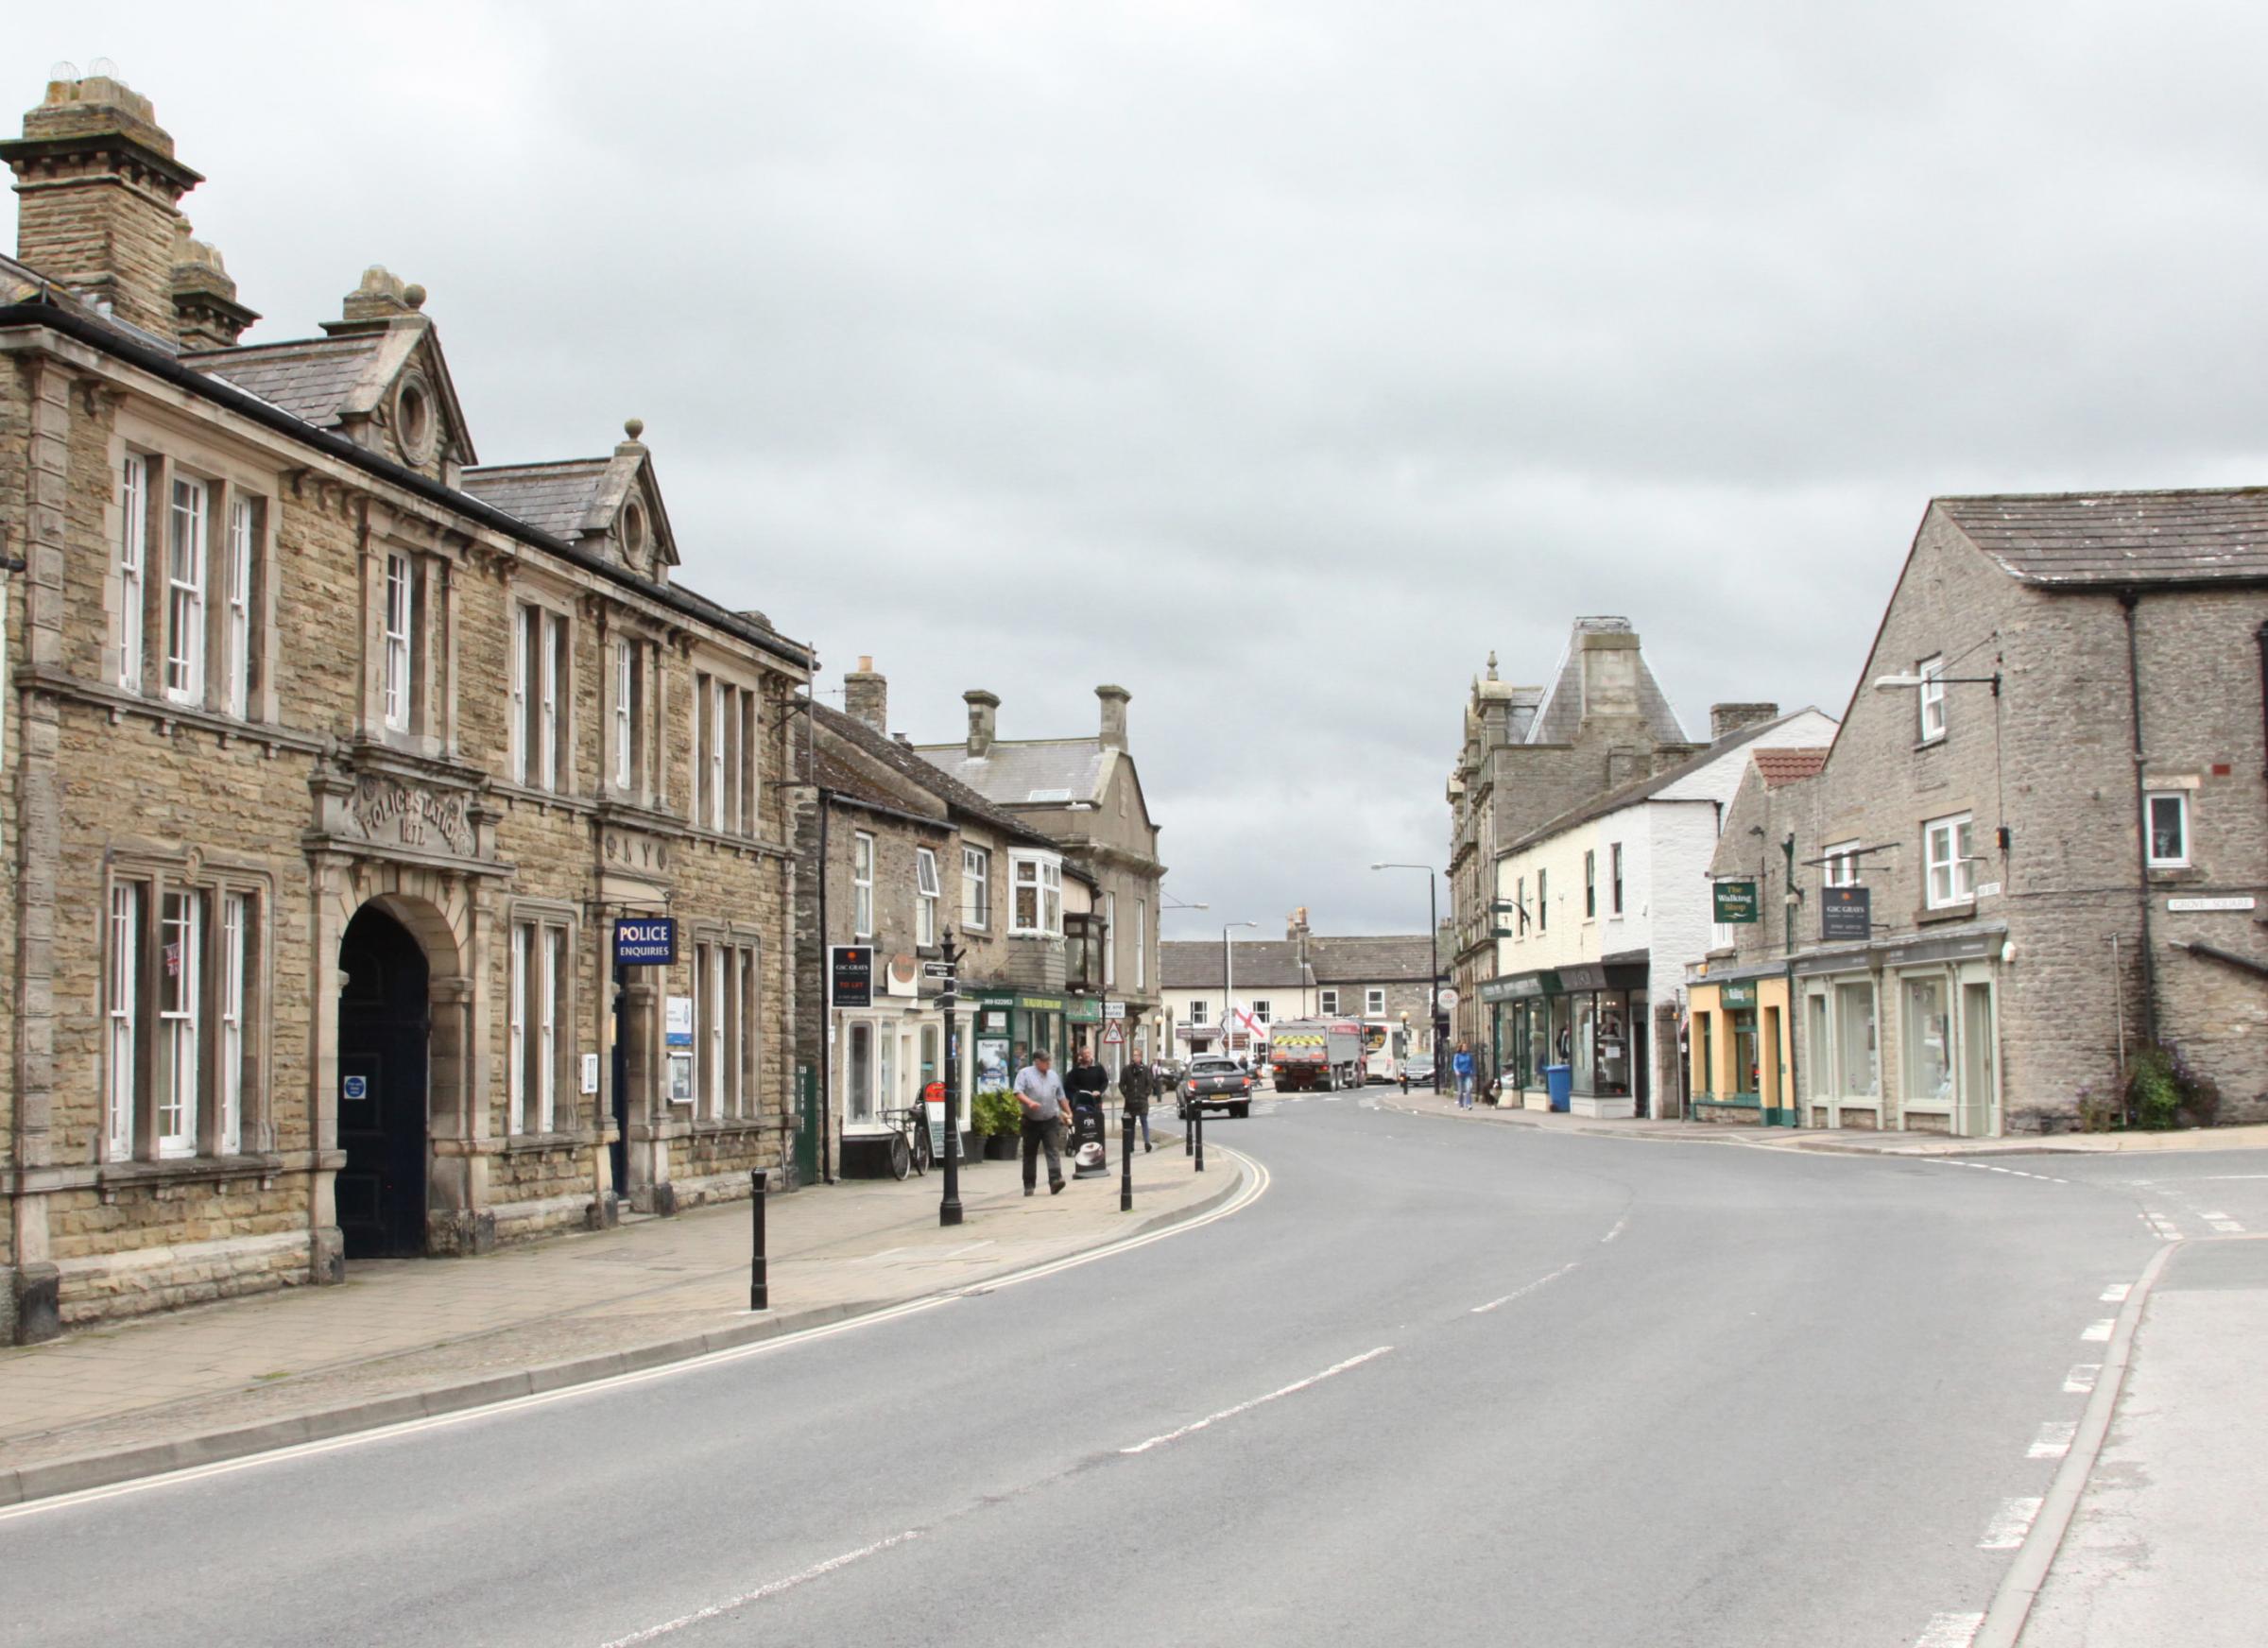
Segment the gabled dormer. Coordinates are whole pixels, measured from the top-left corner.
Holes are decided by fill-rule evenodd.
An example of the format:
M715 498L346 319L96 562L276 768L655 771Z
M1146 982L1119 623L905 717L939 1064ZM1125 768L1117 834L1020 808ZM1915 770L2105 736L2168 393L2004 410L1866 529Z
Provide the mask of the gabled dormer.
M373 266L345 300L341 320L324 323L323 338L185 353L185 364L230 382L316 425L338 432L356 443L449 486L456 486L464 469L477 460L433 321L421 313L425 290Z
M460 485L471 494L533 526L577 544L640 576L666 584L679 556L649 451L642 442L643 421L632 418L610 456L519 465L498 465L466 472Z

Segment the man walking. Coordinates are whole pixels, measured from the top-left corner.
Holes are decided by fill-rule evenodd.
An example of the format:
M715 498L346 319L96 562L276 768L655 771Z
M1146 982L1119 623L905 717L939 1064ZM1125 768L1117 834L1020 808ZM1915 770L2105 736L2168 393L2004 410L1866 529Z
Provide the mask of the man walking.
M1459 1107L1469 1109L1472 1107L1474 1092L1475 1060L1468 1043L1460 1039L1452 1056L1452 1072L1455 1078Z
M1038 1155L1043 1146L1047 1159L1051 1194L1059 1193L1065 1186L1061 1165L1062 1128L1070 1114L1069 1102L1060 1079L1052 1072L1050 1055L1042 1049L1034 1052L1031 1064L1017 1075L1014 1090L1022 1112L1022 1151L1023 1192L1026 1196L1035 1194Z
M1151 1149L1149 1113L1152 1086L1149 1067L1139 1058L1128 1063L1121 1073L1118 1084L1125 1116L1129 1123L1139 1120L1143 1150L1147 1154Z

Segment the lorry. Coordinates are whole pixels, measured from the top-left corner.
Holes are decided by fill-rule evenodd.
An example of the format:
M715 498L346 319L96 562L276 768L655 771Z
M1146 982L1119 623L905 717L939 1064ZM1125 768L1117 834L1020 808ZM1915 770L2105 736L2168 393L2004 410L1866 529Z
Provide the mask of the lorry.
M1358 1021L1336 1020L1303 1020L1280 1022L1272 1027L1271 1062L1277 1090L1330 1090L1359 1086L1363 1080L1365 1057L1364 1028Z

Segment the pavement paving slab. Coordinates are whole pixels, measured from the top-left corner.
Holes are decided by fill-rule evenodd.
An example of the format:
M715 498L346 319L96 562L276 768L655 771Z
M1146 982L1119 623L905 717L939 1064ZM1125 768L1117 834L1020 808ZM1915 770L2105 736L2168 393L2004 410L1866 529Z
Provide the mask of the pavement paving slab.
M1061 1195L1023 1197L1015 1162L965 1163L962 1225L939 1227L940 1177L844 1181L771 1198L767 1205L768 1313L748 1311L749 1210L745 1201L510 1248L476 1259L354 1262L344 1284L230 1300L0 1351L0 1502L174 1468L215 1436L235 1435L238 1453L522 1393L506 1385L533 1377L541 1389L660 1363L993 1279L1194 1216L1234 1196L1246 1171L1230 1151L1209 1151L1209 1173L1196 1175L1177 1136L1160 1132L1158 1150L1135 1156L1133 1212L1119 1211L1120 1173L1070 1182Z

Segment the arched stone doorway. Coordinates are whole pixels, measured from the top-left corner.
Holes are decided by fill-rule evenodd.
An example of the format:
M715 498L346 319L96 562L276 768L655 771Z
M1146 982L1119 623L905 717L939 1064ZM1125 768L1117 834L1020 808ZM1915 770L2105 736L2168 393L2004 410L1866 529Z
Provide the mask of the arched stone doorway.
M424 947L404 924L374 903L363 905L349 924L339 946L337 1142L346 1159L335 1181L337 1218L347 1258L414 1256L426 1251L431 972Z

